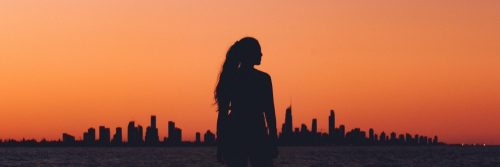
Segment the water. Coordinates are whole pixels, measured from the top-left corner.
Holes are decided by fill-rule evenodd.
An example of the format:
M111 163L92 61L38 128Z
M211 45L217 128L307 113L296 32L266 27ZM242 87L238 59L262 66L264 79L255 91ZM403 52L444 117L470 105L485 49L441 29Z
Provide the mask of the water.
M280 157L274 161L276 166L426 166L500 166L500 147L449 147L443 146L431 147L346 147L284 147L280 148ZM170 148L166 147L156 148L150 148L146 147L138 148L76 148L0 148L0 166L120 166L194 166L207 167L216 166L224 166L215 161L215 148L211 147L182 147Z

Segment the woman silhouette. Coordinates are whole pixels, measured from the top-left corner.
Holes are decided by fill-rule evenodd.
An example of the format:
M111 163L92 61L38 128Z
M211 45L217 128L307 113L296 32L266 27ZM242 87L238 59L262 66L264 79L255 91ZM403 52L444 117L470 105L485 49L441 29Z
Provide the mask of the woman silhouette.
M273 166L272 159L277 157L278 153L277 146L277 137L276 122L271 79L267 73L255 69L253 65L260 65L262 55L259 42L255 38L249 37L245 37L234 43L227 52L225 60L220 73L218 82L215 92L215 99L218 106L217 135L217 159L231 167L235 166L239 167L248 165L248 160L253 167L260 167Z

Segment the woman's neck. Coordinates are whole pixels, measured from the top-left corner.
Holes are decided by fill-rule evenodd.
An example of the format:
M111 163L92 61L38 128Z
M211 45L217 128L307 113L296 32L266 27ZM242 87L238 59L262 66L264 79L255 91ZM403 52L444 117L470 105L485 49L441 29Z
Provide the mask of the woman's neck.
M242 64L240 68L240 69L245 70L253 70L254 69L254 65L246 65Z

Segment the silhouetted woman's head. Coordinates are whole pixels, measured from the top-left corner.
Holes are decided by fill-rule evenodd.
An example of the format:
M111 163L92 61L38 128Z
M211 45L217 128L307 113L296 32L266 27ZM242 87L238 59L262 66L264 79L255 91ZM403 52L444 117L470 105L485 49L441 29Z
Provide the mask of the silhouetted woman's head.
M240 58L241 64L246 65L260 65L261 61L262 54L260 45L256 38L249 37L245 37L235 43L238 47L239 52L237 56L241 57Z
M250 67L254 65L260 65L262 56L260 44L259 44L258 40L252 37L244 37L233 44L229 49L226 54L226 58L223 64L219 77L218 83L214 93L215 99L218 105L219 110L224 109L229 106L231 88L232 86L232 80L234 75L239 68L243 66Z

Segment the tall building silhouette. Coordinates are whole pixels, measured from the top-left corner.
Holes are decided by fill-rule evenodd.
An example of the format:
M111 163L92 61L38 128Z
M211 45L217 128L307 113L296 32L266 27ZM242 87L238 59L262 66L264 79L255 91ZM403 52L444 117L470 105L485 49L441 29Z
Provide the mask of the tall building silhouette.
M110 129L105 127L106 126L99 126L99 143L102 145L106 145L110 144Z
M439 143L438 138L438 136L434 136L433 143L434 144L438 144Z
M424 143L420 143L422 142L421 139L422 136L418 134L414 136L415 144L415 145L419 145Z
M176 127L176 129L175 127L176 131L178 143L182 143L182 130L180 128Z
M390 142L391 144L395 144L396 142L396 133L395 132L391 132L390 137Z
M168 124L168 137L167 141L172 143L175 137L175 123L173 121L169 121Z
M328 127L329 131L329 135L332 136L334 136L335 132L335 115L334 110L330 110L329 121Z
M300 132L304 134L310 133L309 132L309 131L306 124L301 124L301 131Z
M150 120L150 127L155 128L156 128L156 116L155 115L151 115Z
M387 142L386 139L386 133L385 132L381 132L379 142L383 144L385 144Z
M201 143L201 136L200 132L196 132L196 133L195 137L196 135L195 143L197 144Z
M339 131L338 134L339 132L339 136L342 140L343 139L345 138L345 125L341 124L340 126L339 124Z
M370 144L374 144L376 139L375 138L374 130L371 128L369 130L369 139L368 139L370 143Z
M138 125L137 128L137 135L138 143L140 144L144 143L143 127L140 125Z
M153 115L151 117L151 123L149 127L148 126L146 130L145 143L150 145L154 144L158 144L159 143L159 139L158 130L156 126L156 117L157 116Z
M137 145L138 143L138 132L136 126L135 128L135 123L134 121L130 121L128 125L128 127L127 132L128 132L127 136L127 140L129 145Z
M405 138L405 142L408 144L414 144L411 134L407 133L404 135L406 135Z
M292 114L292 108L290 105L286 110L285 122L282 129L282 133L285 135L288 135L293 133L293 129Z
M279 137L280 142L285 145L291 145L295 143L296 135L293 130L292 113L292 109L291 105L288 107L287 107L285 115L285 120L283 124L282 125L282 130Z
M315 117L313 120L312 118L312 122L311 129L312 127L311 131L314 135L317 134L317 120Z
M128 145L139 145L143 143L142 126L140 125L135 126L135 122L134 121L130 121L128 125L128 129L127 130L128 134L127 135Z
M405 135L404 134L400 134L398 135L397 144L405 144Z
M95 129L91 127L92 128L88 128L87 132L84 133L83 138L84 144L88 145L92 145L95 144L96 138L96 133Z
M117 145L118 145L123 143L122 138L122 129L121 127L117 127L111 143Z
M176 127L175 124L175 122L171 121L169 121L168 124L168 137L167 141L171 144L180 144L182 141L182 133L181 129Z

